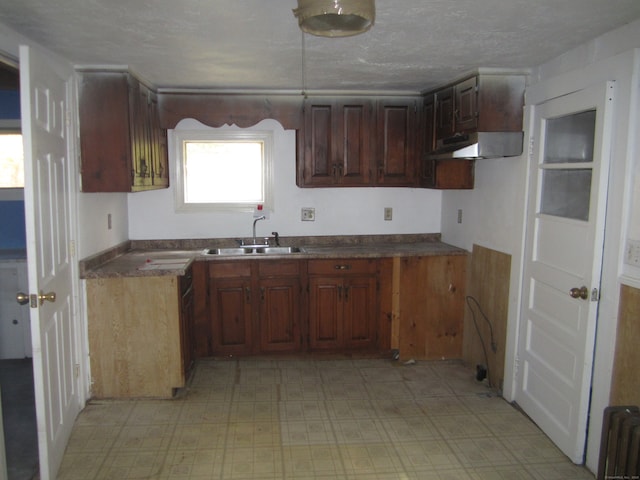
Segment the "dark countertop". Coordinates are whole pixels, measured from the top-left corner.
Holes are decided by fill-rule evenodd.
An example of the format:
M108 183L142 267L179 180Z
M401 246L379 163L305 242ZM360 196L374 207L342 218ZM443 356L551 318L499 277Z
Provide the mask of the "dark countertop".
M243 261L268 258L273 259L293 258L298 259L363 258L381 258L415 256L452 255L467 255L466 250L441 242L438 234L417 235L369 236L365 239L358 237L348 237L347 242L344 237L317 237L281 239L281 245L300 246L301 252L285 254L272 254L208 255L204 253L206 248L231 246L229 242L211 240L208 244L203 241L133 241L84 260L80 261L80 277L89 279L121 277L160 276L166 275L179 276L185 275L193 261Z

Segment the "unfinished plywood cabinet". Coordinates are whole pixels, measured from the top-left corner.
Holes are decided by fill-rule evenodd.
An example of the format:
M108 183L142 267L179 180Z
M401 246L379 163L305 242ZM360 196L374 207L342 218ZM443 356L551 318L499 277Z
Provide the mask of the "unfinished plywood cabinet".
M395 287L397 296L394 307L395 330L397 334L397 343L401 360L417 359L460 359L462 354L462 339L466 262L468 258L464 255L446 255L442 256L406 257L395 259L394 268ZM392 325L392 339L394 334Z
M95 279L88 279L86 287L87 294L89 342L92 380L92 396L97 398L171 397L176 389L184 386L191 358L189 333L191 318L189 288L176 275Z

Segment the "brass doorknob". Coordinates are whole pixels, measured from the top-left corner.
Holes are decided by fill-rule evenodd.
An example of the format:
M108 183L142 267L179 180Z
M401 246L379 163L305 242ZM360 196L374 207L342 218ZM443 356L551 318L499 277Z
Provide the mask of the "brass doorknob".
M41 290L38 296L39 304L41 305L46 301L55 302L56 298L56 294L55 292L43 293Z
M16 300L20 305L24 305L28 303L29 303L29 295L22 292L18 292L16 295Z
M584 300L588 299L589 292L587 286L583 286L579 288L575 287L570 290L569 295L573 298L579 298Z

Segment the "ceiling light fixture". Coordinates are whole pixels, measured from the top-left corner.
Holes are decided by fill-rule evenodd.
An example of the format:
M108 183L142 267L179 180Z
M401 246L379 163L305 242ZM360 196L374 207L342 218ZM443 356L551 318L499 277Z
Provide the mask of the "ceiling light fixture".
M303 32L324 37L342 37L356 35L368 31L375 22L375 0L297 0L298 8L293 10L294 15L298 18L299 26Z

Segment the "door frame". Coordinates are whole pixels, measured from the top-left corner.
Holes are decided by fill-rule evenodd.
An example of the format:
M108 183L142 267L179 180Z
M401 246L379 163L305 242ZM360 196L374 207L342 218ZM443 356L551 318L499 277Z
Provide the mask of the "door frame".
M7 480L8 477L6 461L6 448L4 431L4 427L2 419L3 411L2 413L1 391L0 393L0 480ZM4 51L0 50L0 62L19 69L19 63L16 58L8 55Z

